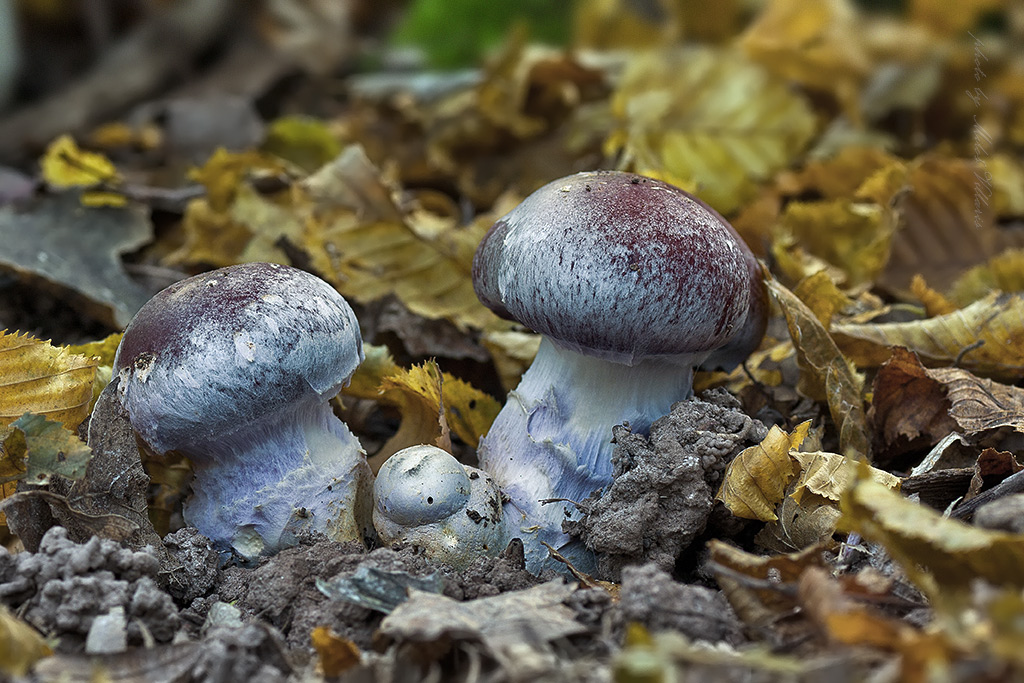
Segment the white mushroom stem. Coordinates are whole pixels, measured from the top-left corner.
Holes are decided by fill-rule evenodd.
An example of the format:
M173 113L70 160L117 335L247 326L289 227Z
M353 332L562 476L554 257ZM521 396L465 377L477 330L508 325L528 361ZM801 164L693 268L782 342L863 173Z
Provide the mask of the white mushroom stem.
M204 445L201 453L194 454L194 494L184 507L185 519L211 538L228 539L233 550L247 559L294 544L298 533L313 529L334 538L363 538L369 530L372 477L359 441L334 414L328 402L312 402L289 407L274 416L241 426L235 431Z
M632 366L580 354L560 347L545 337L534 360L481 443L478 451L480 467L492 476L509 500L503 514L524 543L528 568L533 572L552 565L542 541L561 551L583 571L592 570L594 560L589 552L575 544L561 530L562 520L579 517L572 502L541 504L546 498L580 501L612 482L612 426L626 422L637 433L646 433L654 420L670 412L672 404L691 396L693 367L702 357L640 360Z

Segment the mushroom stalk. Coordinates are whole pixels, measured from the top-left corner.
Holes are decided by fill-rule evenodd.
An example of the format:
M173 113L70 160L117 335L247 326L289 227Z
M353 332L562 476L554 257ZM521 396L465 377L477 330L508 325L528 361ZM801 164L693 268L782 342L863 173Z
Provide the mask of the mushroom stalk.
M561 348L545 336L534 361L481 442L478 453L480 468L489 473L509 500L503 508L509 524L518 527L526 549L527 565L534 571L542 569L548 554L541 540L559 550L586 572L594 563L590 553L570 540L561 530L562 520L579 518L573 502L541 503L545 498L579 502L612 482L612 427L626 422L636 433L646 433L653 421L670 412L672 404L692 395L692 363L700 362L701 356L642 359L631 366Z
M197 475L193 485L194 496L184 506L184 517L210 537L228 540L233 550L243 557L255 557L271 549L293 545L301 531L316 530L335 538L359 538L364 534L357 520L368 518L371 480L364 462L352 455L363 452L358 440L334 414L329 403L315 401L289 407L256 423L249 423L205 446L200 454L181 451L191 458ZM366 509L342 512L342 505L352 506L356 500Z

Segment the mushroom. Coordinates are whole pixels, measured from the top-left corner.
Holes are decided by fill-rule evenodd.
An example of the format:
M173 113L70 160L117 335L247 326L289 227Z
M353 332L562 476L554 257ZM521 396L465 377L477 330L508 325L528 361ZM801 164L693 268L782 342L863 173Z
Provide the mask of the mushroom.
M499 315L519 322L543 335L537 357L479 445L479 467L493 477L506 499L503 522L524 542L528 568L534 571L554 566L545 544L552 546L584 572L594 569L593 554L562 532L562 521L579 516L574 503L611 484L612 426L626 422L635 433L646 433L654 419L669 413L673 403L691 397L693 368L702 365L731 367L740 362L761 342L767 314L767 299L759 264L738 235L717 212L682 190L660 181L628 173L603 171L577 174L545 185L493 225L478 247L473 266L474 286L480 300Z
M459 570L481 555L495 554L505 548L512 536L502 513L503 497L492 478L478 469L462 465L455 457L440 448L430 445L416 445L393 454L382 466L375 480L373 521L380 540L387 544L403 541L423 548L427 555Z
M121 399L137 436L158 455L174 450L190 458L195 472L192 497L185 502L184 518L223 550L250 559L295 543L298 533L313 529L338 540L361 539L372 533L370 516L372 475L358 440L335 415L328 401L346 384L364 356L357 320L345 299L326 282L304 271L276 264L250 263L215 270L183 280L161 291L142 307L126 329L113 364Z

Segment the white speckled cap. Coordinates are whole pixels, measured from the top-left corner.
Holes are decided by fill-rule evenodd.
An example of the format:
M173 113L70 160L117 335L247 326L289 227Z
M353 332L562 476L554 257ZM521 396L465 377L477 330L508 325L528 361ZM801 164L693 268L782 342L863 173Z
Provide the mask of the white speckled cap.
M155 451L190 450L190 446L251 425L261 417L301 401L327 401L345 384L364 357L357 318L344 298L328 283L304 271L279 264L247 263L204 273L169 286L146 303L126 329L114 362L114 371L119 377L122 400L139 435Z
M544 185L492 226L478 248L473 265L474 288L481 301L499 315L516 320L568 348L585 354L631 364L647 357L700 357L726 344L739 330L747 315L751 291L748 261L754 257L721 216L687 193L666 183L630 173L603 171L578 174Z

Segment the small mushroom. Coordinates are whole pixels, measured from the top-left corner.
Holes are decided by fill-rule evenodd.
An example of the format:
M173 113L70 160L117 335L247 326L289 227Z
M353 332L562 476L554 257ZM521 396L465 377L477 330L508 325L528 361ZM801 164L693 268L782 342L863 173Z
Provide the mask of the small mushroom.
M358 440L335 415L328 401L346 384L364 356L357 320L345 299L326 282L304 271L276 264L248 263L208 272L171 285L146 303L127 327L113 363L121 399L137 436L158 455L174 450L188 456L194 467L193 496L184 504L184 517L219 548L249 559L293 544L299 532L312 529L339 540L366 538L371 533L371 473Z
M464 466L449 453L432 445L417 445L402 450L392 455L381 467L374 484L374 525L381 541L388 544L404 541L423 548L427 555L458 569L463 568L478 556L500 552L512 537L502 514L503 498L492 478L478 469Z
M525 544L528 568L535 571L551 564L543 542L553 546L585 572L594 567L592 554L561 532L562 520L579 516L573 504L612 482L612 426L626 422L634 432L645 433L655 419L670 412L673 403L691 397L693 369L703 363L725 367L739 363L761 342L768 302L758 263L737 234L719 214L682 190L661 181L623 172L588 172L555 181L534 192L490 229L476 252L473 269L475 289L482 302L503 317L515 320L544 335L537 356L479 446L479 467L491 475L508 499L504 514Z

